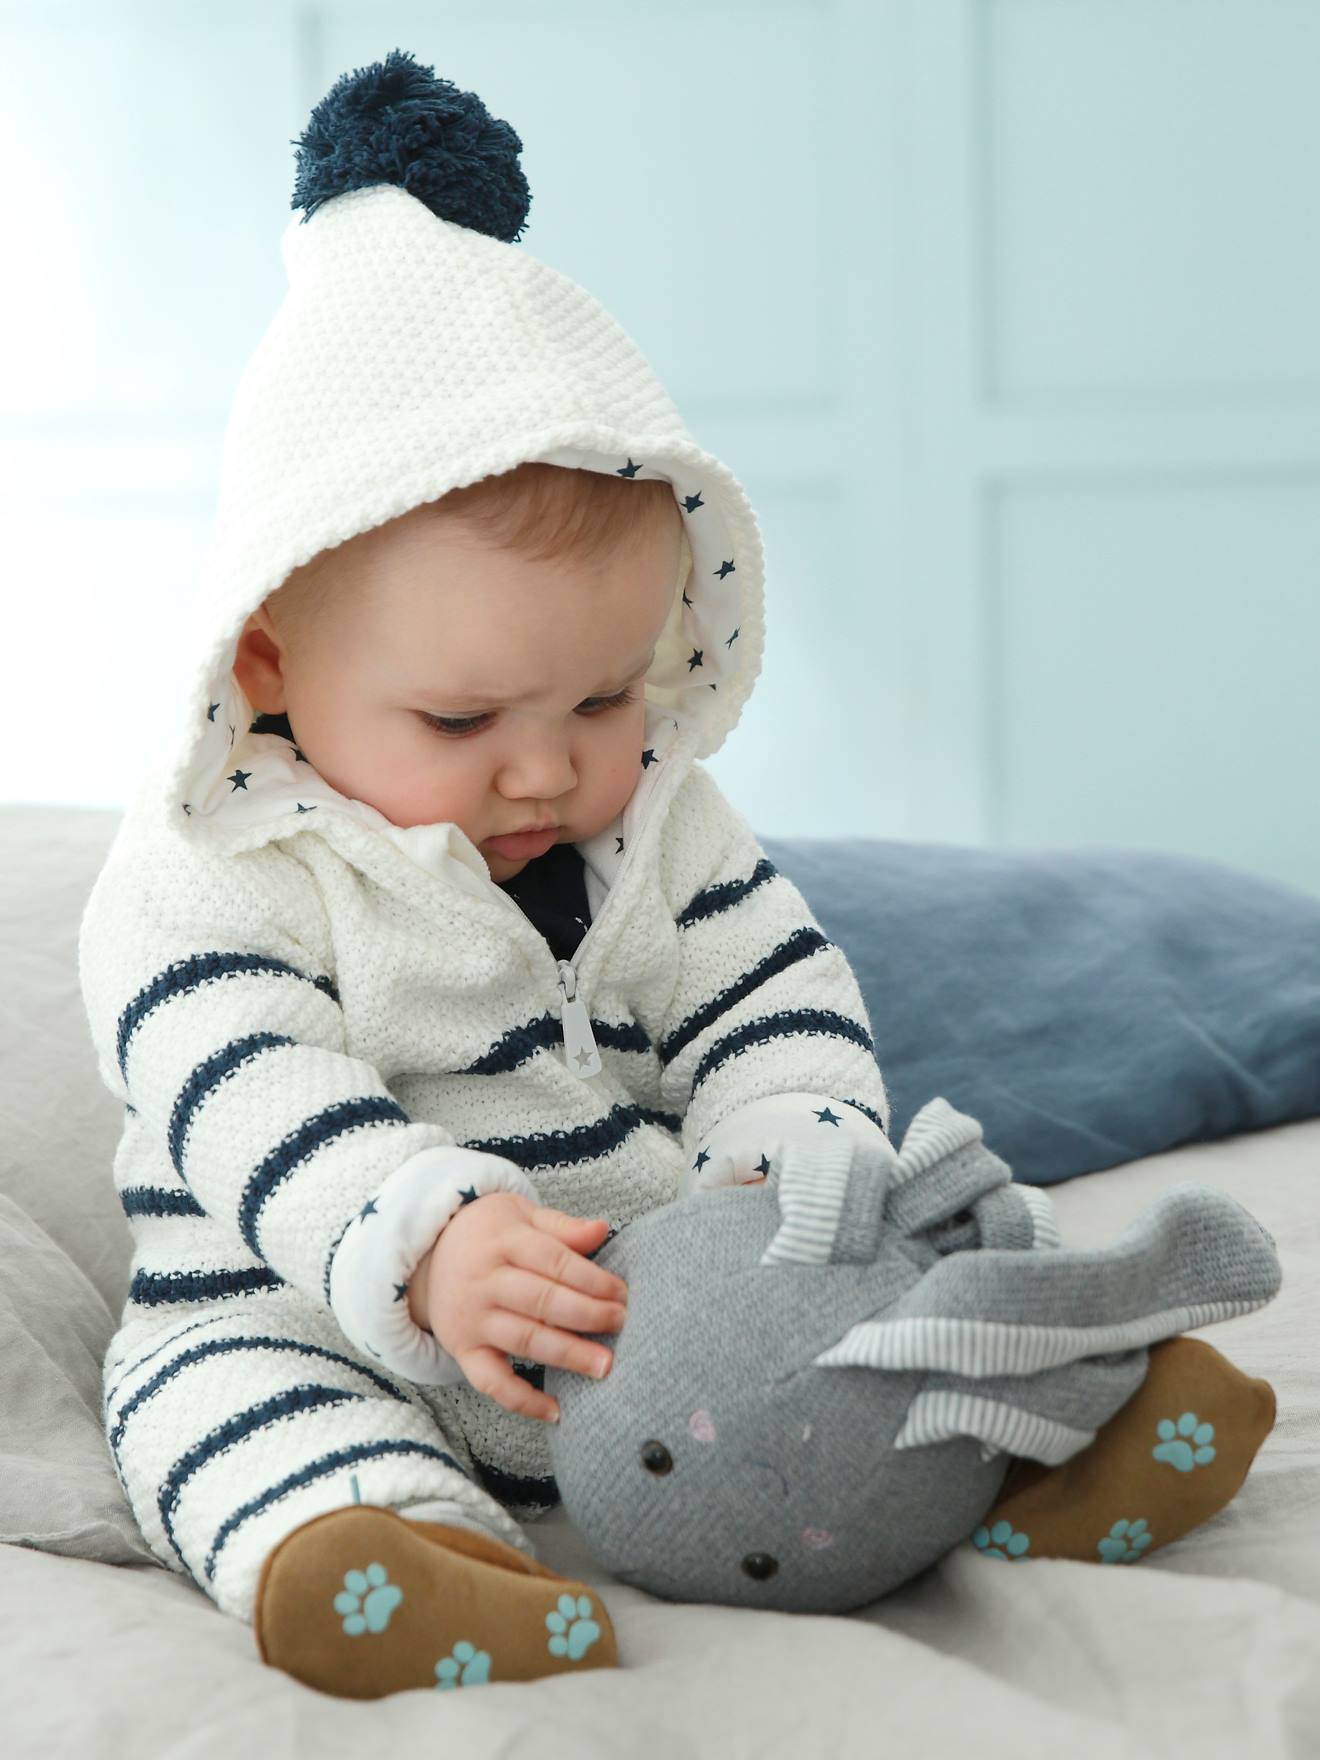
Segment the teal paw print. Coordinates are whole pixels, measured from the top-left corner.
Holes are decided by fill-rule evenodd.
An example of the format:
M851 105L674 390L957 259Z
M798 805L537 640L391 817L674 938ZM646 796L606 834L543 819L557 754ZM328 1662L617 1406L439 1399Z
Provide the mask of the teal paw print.
M551 1634L547 1644L550 1653L557 1656L567 1656L574 1661L579 1660L601 1635L601 1629L592 1616L594 1603L585 1595L575 1598L567 1593L559 1597L557 1609L545 1615L545 1623Z
M1178 1420L1176 1428L1172 1420L1161 1420L1157 1426L1157 1433L1162 1441L1152 1449L1153 1458L1158 1461L1167 1462L1181 1472L1191 1472L1195 1466L1208 1464L1215 1459L1216 1451L1210 1444L1214 1435L1214 1426L1208 1423L1199 1423L1196 1414L1186 1411Z
M437 1662L434 1671L437 1677L436 1690L488 1683L492 1657L484 1650L478 1651L472 1643L461 1639L453 1647L452 1655Z
M1131 1563L1139 1561L1145 1550L1153 1543L1153 1537L1148 1530L1145 1518L1134 1521L1120 1520L1114 1523L1108 1535L1098 1542L1097 1549L1103 1562Z
M1013 1560L1025 1554L1030 1544L1029 1535L1014 1530L1011 1523L1000 1519L992 1528L978 1527L972 1535L972 1544L985 1556Z
M388 1582L388 1573L381 1564L373 1562L363 1572L352 1568L344 1574L344 1588L335 1595L333 1605L336 1612L345 1616L342 1627L346 1634L356 1636L368 1631L376 1634L385 1630L394 1611L403 1599L403 1590Z

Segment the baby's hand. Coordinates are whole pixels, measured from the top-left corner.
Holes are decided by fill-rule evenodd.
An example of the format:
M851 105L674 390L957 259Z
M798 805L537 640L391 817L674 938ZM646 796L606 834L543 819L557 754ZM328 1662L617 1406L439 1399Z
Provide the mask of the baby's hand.
M626 1316L627 1287L623 1280L594 1265L582 1252L601 1246L606 1219L583 1219L537 1204L519 1193L491 1192L464 1206L453 1216L409 1280L410 1311L418 1325L428 1326L443 1348L458 1362L471 1385L509 1409L551 1422L559 1418L557 1403L513 1372L510 1355L597 1376L609 1372L612 1353L558 1328L595 1333L618 1333Z

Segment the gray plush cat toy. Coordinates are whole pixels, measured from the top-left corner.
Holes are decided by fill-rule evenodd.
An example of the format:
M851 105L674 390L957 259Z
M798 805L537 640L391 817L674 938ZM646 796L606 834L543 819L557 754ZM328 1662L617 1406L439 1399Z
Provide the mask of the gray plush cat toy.
M964 1540L995 1502L1013 1455L1053 1465L1068 1458L1138 1390L1147 1374L1149 1344L1265 1305L1282 1282L1272 1239L1241 1205L1211 1188L1185 1182L1166 1191L1107 1249L1036 1249L1035 1208L982 1140L981 1125L936 1097L914 1117L898 1154L882 1140L831 1167L786 1146L763 1185L693 1192L623 1228L594 1258L630 1286L625 1327L607 1338L615 1363L604 1381L548 1368L544 1387L561 1406L561 1423L547 1428L555 1475L565 1507L600 1563L617 1578L668 1599L844 1613L892 1591Z

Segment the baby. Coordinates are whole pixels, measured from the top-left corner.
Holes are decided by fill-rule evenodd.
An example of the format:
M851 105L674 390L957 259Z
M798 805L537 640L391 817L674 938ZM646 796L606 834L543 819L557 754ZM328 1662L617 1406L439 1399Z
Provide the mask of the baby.
M591 1255L635 1218L700 1188L761 1180L789 1143L840 1165L860 1143L888 1148L889 1105L855 974L702 765L737 724L763 656L763 557L755 516L737 479L695 443L637 347L588 293L516 246L529 201L511 128L399 51L340 80L311 116L283 250L290 290L242 376L226 435L219 507L194 612L195 669L180 735L131 800L80 925L80 981L102 1078L125 1112L114 1177L133 1237L132 1281L103 1377L107 1439L125 1495L154 1554L255 1630L262 1656L304 1681L350 1697L577 1671L618 1661L612 1626L598 1596L538 1564L524 1527L559 1501L547 1445L546 1366L605 1373L628 1293Z

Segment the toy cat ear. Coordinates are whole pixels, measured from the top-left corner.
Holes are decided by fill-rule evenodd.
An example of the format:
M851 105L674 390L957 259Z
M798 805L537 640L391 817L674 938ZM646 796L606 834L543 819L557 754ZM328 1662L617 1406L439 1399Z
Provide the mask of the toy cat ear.
M884 1221L908 1235L922 1234L963 1211L972 1211L987 1197L1012 1183L1011 1168L985 1145L981 1123L956 1109L941 1095L926 1102L912 1118L899 1148ZM1024 1245L1031 1240L1029 1224L1024 1231ZM1015 1238L994 1244L1017 1245Z
M868 1262L877 1256L883 1231L891 1227L911 1236L982 1205L983 1238L988 1228L1003 1246L1029 1246L1033 1240L1031 1208L1012 1184L1011 1168L985 1146L981 1124L936 1095L911 1119L899 1151L880 1135L863 1145L842 1140L814 1147L809 1154L794 1146L785 1150L777 1185L782 1224L760 1263ZM1011 1188L1014 1199L1007 1202L994 1198L1001 1188ZM860 1170L850 1186L850 1168Z
M879 1317L859 1322L814 1361L817 1365L898 1370L928 1369L978 1378L1029 1374L1113 1352L1129 1350L1261 1307L1279 1290L1282 1272L1270 1236L1240 1204L1212 1188L1186 1182L1166 1191L1107 1249L1036 1252L993 1248L952 1253L938 1261Z
M785 1146L775 1187L780 1213L780 1227L759 1261L763 1265L781 1263L820 1264L873 1259L876 1235L883 1213L889 1177L896 1160L892 1146L878 1134L873 1141L861 1143L845 1137L827 1141L808 1150L799 1145Z

